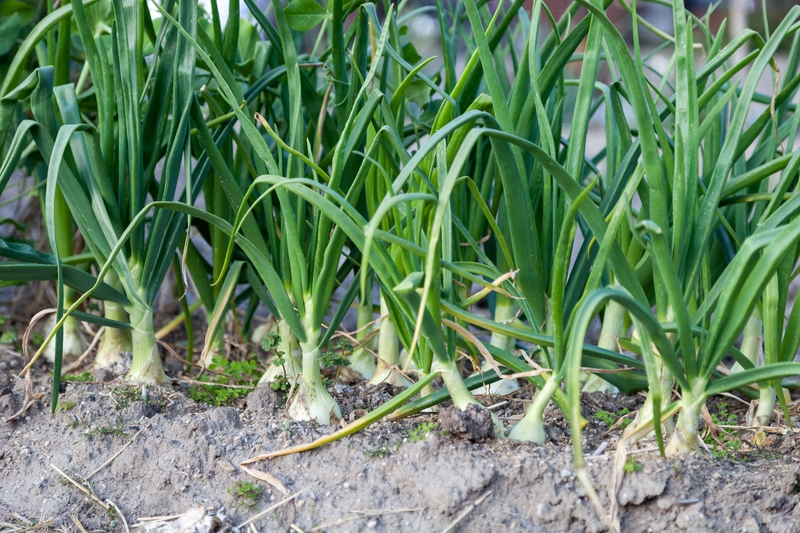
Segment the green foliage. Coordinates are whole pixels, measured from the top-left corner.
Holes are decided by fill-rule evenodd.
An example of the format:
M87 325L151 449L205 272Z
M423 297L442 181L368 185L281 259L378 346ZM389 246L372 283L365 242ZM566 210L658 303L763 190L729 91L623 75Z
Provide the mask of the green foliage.
M157 412L159 412L167 405L167 401L150 391L146 387L126 386L112 388L111 398L115 406L120 409L124 409L136 402L143 402L147 404Z
M89 371L78 374L67 374L62 377L62 380L68 382L85 383L89 383L93 382L94 378L93 374Z
M191 385L189 389L189 397L199 403L205 403L216 406L227 405L236 399L247 395L254 387L259 377L259 367L257 359L248 359L241 361L228 361L221 357L215 357L209 368L210 372L206 373L197 379L209 385Z
M706 435L704 440L712 455L719 459L724 458L728 458L736 460L743 460L739 453L743 444L738 430L726 428L719 428L714 434L709 430ZM738 416L734 413L729 412L728 406L727 402L721 401L716 403L716 412L711 413L712 422L718 426L734 426L738 425Z
M285 357L286 355L284 351L276 349L282 341L281 336L274 332L269 332L262 342L262 348L266 351L275 350L275 355L272 364L275 366L284 366L286 363Z
M733 437L729 435L723 435L721 441L706 442L712 455L718 459L726 458L738 459L738 453L741 449L742 445L741 439Z
M138 401L144 401L143 393L141 388L137 387L125 386L127 387L117 387L111 390L111 395L112 399L118 407L123 409Z
M56 408L56 411L68 411L75 407L77 405L77 401L59 401L59 402Z
M238 481L228 488L227 492L235 498L238 506L240 506L248 510L252 510L258 503L264 493L264 489L258 484L246 481Z
M437 429L439 426L439 424L435 422L423 422L411 430L409 433L408 442L414 442L425 441L433 430Z
M602 422L610 428L619 422L619 428L624 430L632 421L630 418L622 418L631 413L628 408L623 408L614 414L604 410L595 411L594 417Z
M270 382L270 388L275 391L280 392L287 392L291 389L291 384L288 379L285 375L280 374L280 375L275 376L274 380Z
M14 344L18 339L18 333L16 330L3 328L2 333L0 336L0 344ZM5 326L10 319L9 315L0 315L0 327Z
M262 342L262 347L265 351L269 351L273 349L279 345L282 341L281 336L275 332L269 332L265 337Z
M2 331L2 335L0 335L0 344L13 344L17 342L18 338L18 332L15 330L7 330Z
M351 355L354 347L350 342L343 338L340 338L330 349L322 352L320 359L322 366L327 368L350 365L349 355Z
M717 412L711 414L712 421L717 425L737 425L738 421L737 414L728 412L728 406L727 402L717 402L716 406Z
M122 421L117 421L117 422L95 428L96 429L90 429L82 433L83 438L87 440L91 440L96 437L102 437L106 436L110 437L111 444L118 440L127 437L128 435Z
M381 446L377 448L373 449L364 449L363 452L365 457L374 458L383 458L392 455L398 451L402 443L398 442L394 447L386 446Z
M291 28L298 31L308 31L315 27L330 16L325 8L315 0L293 0L287 4L285 9L286 17Z
M624 473L631 474L635 472L640 472L643 470L643 466L635 460L633 456L629 456L626 461L623 467Z

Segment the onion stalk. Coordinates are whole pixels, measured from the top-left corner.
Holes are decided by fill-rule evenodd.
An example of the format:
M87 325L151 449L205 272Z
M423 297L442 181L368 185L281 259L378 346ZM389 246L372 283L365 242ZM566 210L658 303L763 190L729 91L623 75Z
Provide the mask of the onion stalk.
M364 379L369 380L376 374L376 361L370 349L376 344L374 341L374 335L370 328L373 321L373 306L370 293L366 293L362 295L357 308L357 321L356 325L357 329L356 338L358 345L349 357L350 363L349 368L357 373ZM371 283L368 289L371 289Z
M104 332L95 356L95 366L101 368L116 368L122 360L121 354L126 353L132 353L132 344L131 335L129 331L116 328L106 328ZM123 306L111 301L104 302L104 316L108 319L120 322L128 322L129 318L127 313ZM117 288L122 289L121 285L118 280L114 281L117 275L111 271L106 277L106 282Z
M385 297L381 294L380 301L380 309L382 317L378 337L378 352L376 369L370 383L374 385L386 382L392 385L407 388L410 384L409 380L392 368L400 364L397 332L389 312Z

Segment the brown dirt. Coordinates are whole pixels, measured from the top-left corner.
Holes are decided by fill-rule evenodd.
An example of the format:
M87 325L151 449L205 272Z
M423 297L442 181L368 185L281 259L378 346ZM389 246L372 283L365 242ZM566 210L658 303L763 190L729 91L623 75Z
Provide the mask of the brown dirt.
M79 482L130 443L114 460L91 477L90 488L101 501L113 500L132 527L138 518L180 514L199 504L224 523L235 526L285 498L277 489L248 475L238 464L251 456L308 442L335 429L286 420L278 394L261 387L233 407L211 407L191 401L177 384L175 389L142 389L114 381L106 383L67 384L60 402L72 408L50 415L45 405L49 393L18 422L0 424L0 522L21 525L20 516L34 523L53 518L49 528L78 531L70 516L75 515L87 531L125 531L121 520L64 480L51 464ZM253 523L257 531L313 531L440 532L462 516L453 531L470 532L509 531L562 532L606 530L572 471L568 424L554 408L548 412L549 442L541 446L492 439L476 444L443 433L435 414L373 425L360 433L320 449L255 464L299 496ZM631 470L618 493L622 531L792 532L800 530L800 434L771 434L768 446L718 459L705 454L664 461L652 452L653 442L644 442L632 450ZM604 506L608 504L614 446L621 432L592 415L602 409L616 414L624 407L636 409L640 397L615 399L595 394L587 398L586 454L591 454L607 442L601 453L586 460ZM339 400L355 415L384 401L394 392L389 388L339 386ZM20 406L24 393L23 383L4 371L0 373L0 416L6 417ZM241 480L256 483L265 490L251 506L228 492ZM522 413L524 392L493 409L506 422ZM722 413L732 418L735 402L728 399ZM37 382L34 391L48 393L47 379ZM7 367L19 365L13 358L2 355ZM741 445L749 436L743 432L735 434Z
M481 408L471 403L464 411L454 406L445 407L441 409L439 416L439 424L442 431L450 434L455 437L468 440L472 442L483 442L493 436L493 423L490 411Z

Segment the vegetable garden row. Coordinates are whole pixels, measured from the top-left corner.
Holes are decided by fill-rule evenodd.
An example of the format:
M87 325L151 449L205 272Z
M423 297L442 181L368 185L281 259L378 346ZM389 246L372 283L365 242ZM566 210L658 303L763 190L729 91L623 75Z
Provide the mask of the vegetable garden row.
M667 457L696 450L701 412L709 396L730 391L758 401L755 425L768 426L779 412L788 423L787 392L799 372L800 311L790 290L800 254L800 150L795 150L800 117L800 6L763 35L751 29L729 41L724 26L712 32L709 19L685 10L682 0L652 2L672 6L674 33L666 34L638 16L636 1L614 0L631 16L632 32L624 36L605 14L612 0L576 0L558 20L543 2L469 0L412 8L401 2L274 0L264 9L247 0L248 16L233 1L224 26L215 0L208 15L193 0L74 0L56 5L50 0L35 24L24 9L14 15L20 38L5 51L0 92L0 190L21 170L34 176L49 248L37 249L21 239L0 239L0 279L9 284L52 279L57 287L56 319L29 364L49 350L54 363L52 408L57 404L62 361L85 350L78 321L105 326L94 365L111 368L125 351L134 354L126 379L150 385L167 384L153 322L155 301L172 271L189 338L185 358L206 369L224 357L227 323L245 340L254 332L269 354L261 380L289 393L287 411L291 419L335 423L342 413L322 380L320 365L348 337L354 349L341 351L339 362L373 383L389 382L405 391L342 431L352 431L384 416L405 416L449 399L460 409L477 403L472 391L490 385L497 394L526 380L536 391L523 419L504 437L523 441L544 442L544 409L553 401L571 422L576 476L592 491L583 462L581 391L647 392L647 401L625 433L627 442L654 437ZM408 31L417 17L435 17L439 24L441 57L420 58ZM195 343L191 315L203 308L206 336ZM592 120L605 125L602 147L586 142ZM587 330L598 317L603 326L597 344L587 343ZM264 305L270 313L266 327L256 328L251 317ZM661 43L641 49L638 34L646 29ZM351 308L358 315L352 336L341 326ZM86 307L91 300L103 300L103 316ZM766 76L773 91L756 90ZM780 67L774 58L779 50L788 58Z

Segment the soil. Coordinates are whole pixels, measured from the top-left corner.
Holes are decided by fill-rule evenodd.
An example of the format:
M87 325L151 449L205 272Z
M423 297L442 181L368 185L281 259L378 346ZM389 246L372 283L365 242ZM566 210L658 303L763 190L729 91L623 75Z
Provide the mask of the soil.
M12 422L2 422L23 407L26 381L15 376L24 364L17 347L0 347L0 533L54 530L79 533L142 531L210 533L214 531L307 532L598 532L609 530L574 475L568 422L553 405L546 412L548 443L537 445L490 438L494 419L479 409L463 413L443 405L440 412L377 423L354 435L315 450L251 464L249 473L240 463L254 456L312 441L339 428L287 420L281 394L263 386L218 408L190 399L186 382L174 381L171 388L137 388L104 371L94 373L89 383L63 382L57 413L49 413L51 365L36 362L31 376L35 400L23 416ZM787 533L800 531L800 434L777 421L758 447L751 445L753 431L721 427L747 425L748 403L729 396L711 399L703 433L708 447L699 453L673 459L662 459L652 438L631 446L622 483L616 495L622 532L664 532ZM643 395L613 397L595 393L584 397L584 449L590 477L605 510L609 509L616 446L624 426L643 402ZM399 389L386 385L366 387L345 370L333 391L348 423L390 399ZM532 392L526 387L505 398L478 397L506 428L521 418ZM182 327L164 339L176 350L186 349ZM164 362L169 376L180 376L185 365L169 355ZM23 312L18 320L10 317L2 329L24 330L28 322ZM243 345L227 354L235 359L253 348ZM796 401L791 410L793 427L800 426ZM204 325L200 320L195 329L197 339Z
M178 383L171 389L133 387L123 382L67 383L60 399L63 410L49 413L49 378L39 378L32 392L43 394L18 421L0 424L0 531L20 531L34 523L62 531L78 531L78 522L87 532L125 531L126 524L141 531L205 531L234 527L287 499L281 490L295 497L252 522L255 531L410 532L460 531L597 532L608 530L573 474L567 421L553 408L547 414L549 442L538 445L491 439L473 443L441 428L468 425L467 437L485 427L485 418L454 421L449 415L425 414L393 422L378 423L357 434L316 450L249 465L277 480L271 484L249 475L239 463L259 454L311 441L337 429L287 420L279 394L264 386L222 408L193 402ZM800 531L800 434L776 428L759 449L747 446L748 432L734 432L720 439L728 453L720 459L706 452L668 460L658 458L653 441L633 445L618 499L622 532L791 532ZM613 476L613 454L623 423L610 430L626 409L633 411L641 402L640 396L617 398L587 395L585 447L590 475L605 507L609 505L608 488ZM390 387L337 386L336 391L347 421L383 402L394 392ZM16 412L24 399L24 382L8 373L19 367L19 359L3 354L0 358L0 417ZM505 400L485 398L498 418L508 424L522 413L528 393L524 390ZM725 424L744 416L745 407L730 398L708 403L716 418ZM86 483L109 511L64 478ZM180 523L142 519L185 514Z

